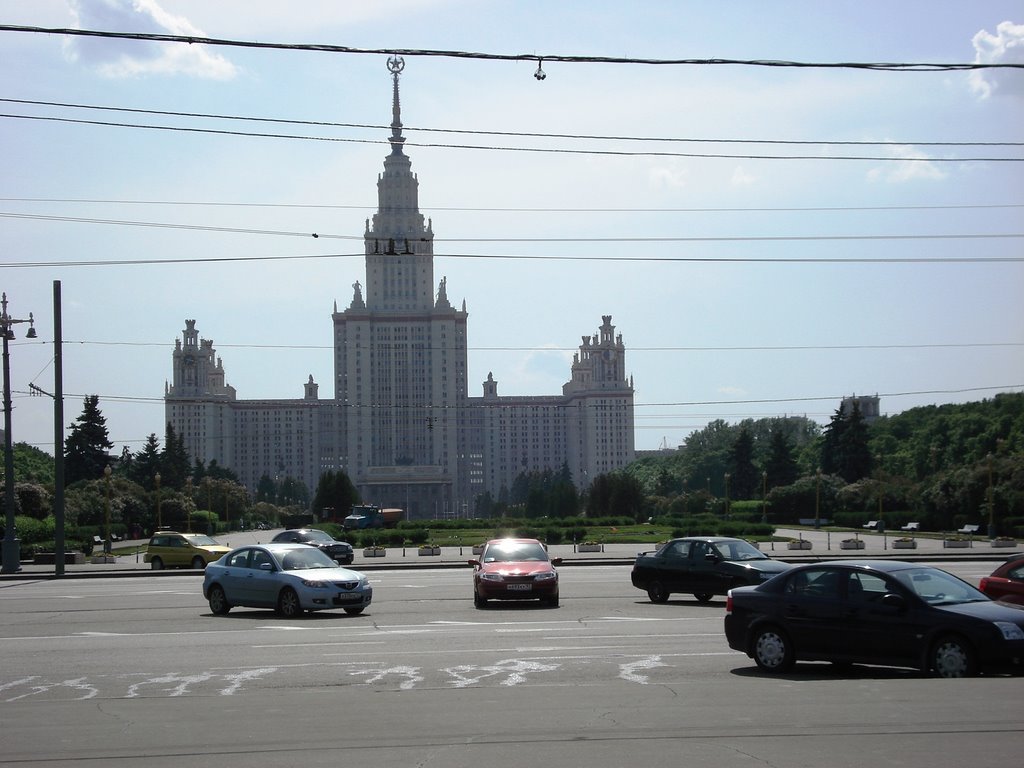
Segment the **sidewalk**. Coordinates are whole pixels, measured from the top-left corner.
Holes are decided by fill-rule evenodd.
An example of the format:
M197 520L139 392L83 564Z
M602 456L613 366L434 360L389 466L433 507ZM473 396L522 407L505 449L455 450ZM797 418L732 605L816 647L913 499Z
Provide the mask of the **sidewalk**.
M896 549L893 540L903 538L903 533L846 532L806 529L778 529L777 538L810 541L810 549L789 549L788 541L761 542L760 549L772 558L793 562L848 558L882 558L912 560L950 560L971 559L998 562L1024 550L1020 545L1007 548L994 548L989 540L976 536L965 548L946 548L942 539L916 536L913 549ZM439 555L420 555L417 547L389 547L382 557L365 557L362 549L356 549L354 561L350 568L357 570L397 569L415 567L468 567L467 561L474 557L470 545L442 547ZM654 551L656 544L603 544L599 552L580 552L573 544L551 545L549 550L551 557L562 557L564 565L630 565L640 551ZM93 576L168 576L197 574L189 569L152 570L140 553L118 557L115 563L92 563L88 557L84 564L65 564L65 578ZM226 546L234 547L268 542L278 530L235 532L217 538ZM24 580L55 577L55 565L23 562L18 573L0 575L0 580ZM148 540L120 542L115 549L144 547ZM864 541L864 549L845 549L842 542L849 539Z

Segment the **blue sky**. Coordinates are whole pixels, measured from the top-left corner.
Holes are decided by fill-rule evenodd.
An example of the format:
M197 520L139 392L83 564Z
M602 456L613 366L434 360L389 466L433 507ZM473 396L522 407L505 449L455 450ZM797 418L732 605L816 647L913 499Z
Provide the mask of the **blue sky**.
M844 394L879 394L889 415L923 404L971 401L1024 387L1024 163L963 158L1022 158L1023 147L952 144L1024 142L1024 71L892 72L843 69L543 62L546 80L534 79L537 62L407 56L400 92L409 155L420 182L420 205L435 231L435 278L447 277L448 296L470 310L470 394L492 372L504 396L559 393L576 347L610 314L627 347L627 370L636 386L636 447L674 446L710 421L803 413L825 423ZM355 280L365 282L361 240L386 151L387 129L299 125L109 111L13 101L381 126L391 122L391 84L383 56L151 43L0 31L0 141L7 152L0 182L0 282L16 318L34 312L39 340L12 342L13 437L53 451L53 409L48 398L28 397L29 383L53 391L53 280L62 281L66 425L81 412L83 396L97 393L114 444L139 451L149 433L163 434L162 394L186 317L213 343L240 398L300 398L309 375L332 393L331 311L349 304ZM1024 8L1018 2L508 2L397 0L389 3L309 1L292 5L256 0L0 0L0 24L185 35L268 42L549 56L917 63L1024 63ZM305 139L251 137L74 123L67 120L291 134ZM424 129L618 137L610 140L443 133ZM826 159L756 159L768 154ZM638 137L701 141L635 142ZM858 153L877 160L833 160Z

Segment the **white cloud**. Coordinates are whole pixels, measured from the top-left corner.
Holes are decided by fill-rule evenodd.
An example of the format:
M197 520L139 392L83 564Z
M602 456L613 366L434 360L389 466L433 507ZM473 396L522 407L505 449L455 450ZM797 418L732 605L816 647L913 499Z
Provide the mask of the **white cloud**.
M737 166L734 170L731 179L732 186L741 187L751 186L757 183L758 177L754 175L741 166Z
M868 174L868 180L890 183L903 183L913 181L937 181L945 179L948 175L937 164L928 161L928 154L907 145L889 146L889 153L895 158L903 159L904 162L887 163L884 167L873 168Z
M184 75L203 79L226 80L234 77L238 70L229 60L203 46L102 38L73 37L65 42L65 54L71 59L96 68L104 76L114 78L136 77L148 75ZM77 28L100 31L182 35L202 37L207 36L186 18L172 15L163 9L156 0L68 0Z
M981 30L973 37L972 42L976 52L975 63L994 64L1013 64L1024 63L1024 24L1017 24L1007 21L998 24L996 33L992 34L985 30ZM973 71L970 76L971 89L982 98L987 98L997 93L1001 93L1018 96L1024 96L1024 72L1013 69Z

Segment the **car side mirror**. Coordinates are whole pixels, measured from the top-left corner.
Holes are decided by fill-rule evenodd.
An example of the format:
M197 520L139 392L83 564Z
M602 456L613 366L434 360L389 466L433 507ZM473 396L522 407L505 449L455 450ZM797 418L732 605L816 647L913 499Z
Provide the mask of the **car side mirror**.
M559 557L553 557L555 558L551 558L551 564L554 566L559 566L563 563L563 558Z
M907 606L905 598L900 595L893 593L887 593L881 597L880 604L900 611L905 610Z
M717 562L721 559L718 554L714 552L709 552L705 554L705 559L712 562Z
M480 561L476 559L468 559L468 564L475 567L480 567Z

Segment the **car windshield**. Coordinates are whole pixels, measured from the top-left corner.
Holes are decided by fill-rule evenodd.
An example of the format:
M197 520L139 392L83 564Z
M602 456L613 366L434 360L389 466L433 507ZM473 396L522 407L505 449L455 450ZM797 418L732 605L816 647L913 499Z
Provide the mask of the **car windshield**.
M498 562L547 561L549 556L541 544L537 542L518 542L510 541L496 543L487 547L484 557L485 563Z
M967 583L947 572L932 568L923 567L898 571L892 574L900 583L931 605L950 605L980 601L989 601L988 597Z
M307 541L332 541L332 538L324 532L319 530L309 530L304 535L304 539Z
M768 556L763 553L747 541L739 540L715 542L713 545L715 549L724 560L729 561L742 561L768 559Z
M218 542L209 536L200 534L198 535L189 536L188 538L192 545L201 547L206 546L219 546Z
M337 564L325 554L317 549L305 547L299 549L289 550L279 557L283 571L326 568L336 568Z

